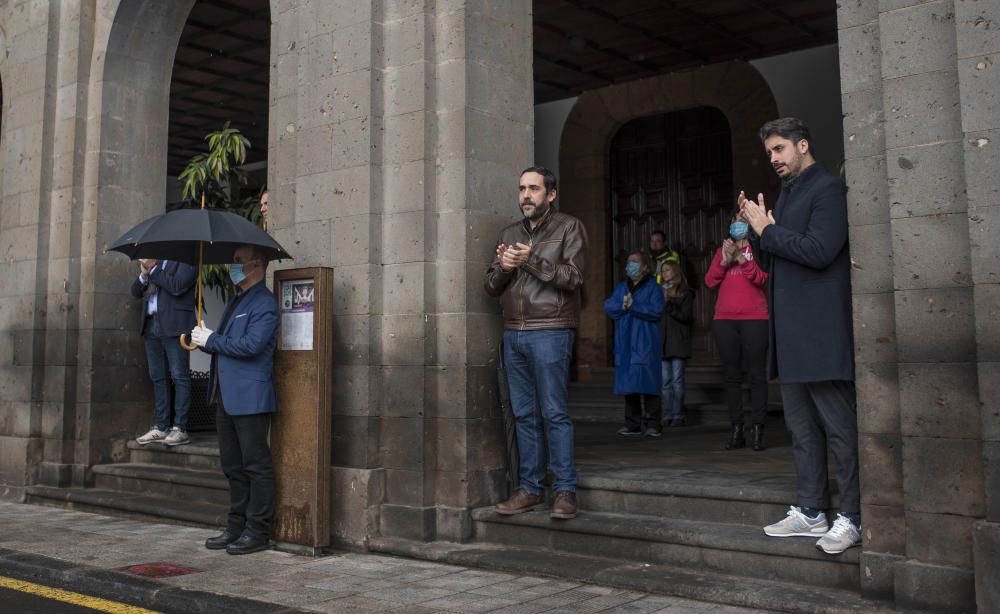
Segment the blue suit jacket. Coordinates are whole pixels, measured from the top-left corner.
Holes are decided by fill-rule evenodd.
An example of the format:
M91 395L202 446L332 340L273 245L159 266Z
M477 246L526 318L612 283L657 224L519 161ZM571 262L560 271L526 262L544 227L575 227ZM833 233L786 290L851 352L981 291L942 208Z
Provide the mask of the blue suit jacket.
M150 293L145 292L152 287L159 289L157 296L157 313L163 336L178 336L183 333L188 333L195 325L195 284L197 280L197 271L195 267L175 261L168 261L165 266L157 265L148 277L148 283L144 284L136 278L131 288L131 293L134 297L144 299L140 315L139 332L144 334L145 320Z
M215 355L209 385L209 395L217 378L225 412L231 415L243 415L276 412L277 406L273 377L273 359L280 319L277 301L262 281L247 289L244 296L235 309L236 297L231 299L223 313L220 323L228 317L224 329L213 332L206 343L205 350Z

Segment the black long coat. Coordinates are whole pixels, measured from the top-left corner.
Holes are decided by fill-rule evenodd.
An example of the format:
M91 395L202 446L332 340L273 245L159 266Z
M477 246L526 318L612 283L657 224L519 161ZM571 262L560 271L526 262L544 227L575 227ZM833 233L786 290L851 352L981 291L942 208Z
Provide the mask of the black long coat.
M854 379L852 304L846 194L842 181L814 163L783 189L774 209L775 224L764 228L759 246L770 255L769 282L771 348L768 377L780 379L782 384Z

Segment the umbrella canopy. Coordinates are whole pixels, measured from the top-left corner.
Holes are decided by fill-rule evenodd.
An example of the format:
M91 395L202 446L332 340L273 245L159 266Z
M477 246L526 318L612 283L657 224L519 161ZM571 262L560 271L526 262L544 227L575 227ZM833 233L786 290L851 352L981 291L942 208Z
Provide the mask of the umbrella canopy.
M269 260L292 258L289 253L265 232L248 220L231 212L207 209L180 209L149 218L125 233L108 247L106 251L117 251L133 259L146 258L180 261L195 266L201 264L225 264L232 263L235 250L242 245L252 245L263 248Z

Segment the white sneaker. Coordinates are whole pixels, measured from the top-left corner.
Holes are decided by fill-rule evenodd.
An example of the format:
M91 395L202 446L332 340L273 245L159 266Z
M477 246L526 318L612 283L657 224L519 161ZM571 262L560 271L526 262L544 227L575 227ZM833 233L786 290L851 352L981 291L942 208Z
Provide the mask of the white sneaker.
M167 432L159 429L158 427L154 426L151 430L136 439L136 442L141 445L144 445L155 442L162 442L168 436Z
M774 537L789 537L794 536L813 537L827 533L828 527L825 513L821 512L817 518L811 519L804 515L799 507L791 506L784 519L776 523L764 527L765 534Z
M816 542L816 547L828 554L840 554L848 549L861 543L861 536L859 530L850 519L838 513L832 528L821 538Z
M173 427L162 442L168 446L175 446L190 443L190 439L186 432L177 427Z

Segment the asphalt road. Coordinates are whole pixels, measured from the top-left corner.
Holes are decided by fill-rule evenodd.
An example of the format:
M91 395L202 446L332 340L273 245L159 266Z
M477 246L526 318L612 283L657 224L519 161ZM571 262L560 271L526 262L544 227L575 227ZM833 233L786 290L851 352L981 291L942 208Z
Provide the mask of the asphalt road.
M20 614L90 614L98 612L129 612L134 607L128 604L105 599L100 599L77 593L33 583L22 583L17 580L0 576L0 592L0 609L4 612L16 612ZM95 609L87 605L101 608Z

